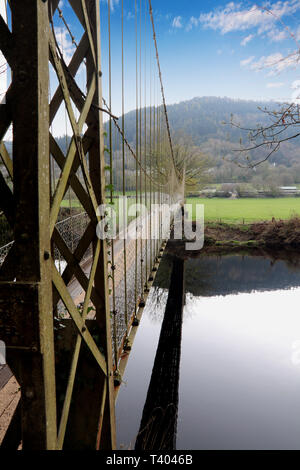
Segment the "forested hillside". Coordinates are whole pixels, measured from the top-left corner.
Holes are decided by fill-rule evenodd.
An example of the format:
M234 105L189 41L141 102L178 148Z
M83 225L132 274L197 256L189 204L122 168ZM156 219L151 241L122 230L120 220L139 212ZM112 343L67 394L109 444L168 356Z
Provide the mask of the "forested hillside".
M255 171L241 168L231 161L236 155L235 149L239 148L239 142L241 137L247 142L247 134L229 125L233 114L235 122L239 122L242 127L252 128L259 124L266 124L266 117L257 107L274 109L277 104L270 102L259 102L213 97L202 97L167 106L174 143L179 136L186 136L193 145L199 146L202 152L211 157L210 182L215 183L226 183L230 182L249 183L259 188L282 185L300 184L300 142L299 138L282 145L278 151L274 153L269 161L257 167ZM130 143L134 148L135 136L136 114L134 110L125 115L125 133ZM120 140L119 138L114 144L114 161L115 173L121 172L121 152L117 150ZM66 140L64 136L57 140L63 151L65 151ZM254 155L259 158L265 156L266 150L264 149ZM147 133L149 131L150 112L147 108ZM7 142L8 149L11 153L11 144ZM128 178L131 179L130 172L131 168L128 168ZM119 179L116 173L115 180ZM141 118L144 119L144 111ZM113 138L117 134L113 133Z
M259 124L265 125L268 121L264 114L259 108L274 109L277 105L272 102L259 102L213 97L201 97L168 106L168 113L173 135L175 141L177 133L190 136L194 144L199 146L203 152L212 156L213 166L211 173L211 181L216 183L229 182L250 182L259 187L274 185L285 185L300 183L300 138L283 144L277 152L273 154L268 162L257 167L255 171L240 168L235 164L229 162L237 155L234 150L239 148L240 137L247 143L247 132L243 132L231 126L231 114L234 118L234 121L247 128L254 128ZM134 142L135 130L135 112L130 112L125 116L126 126L126 132L130 141ZM266 148L252 154L257 158L263 158L266 154Z
M236 147L241 137L247 140L247 133L244 133L237 129L230 126L231 114L233 114L235 121L240 123L241 127L254 127L258 124L265 124L268 122L263 113L258 108L262 108L266 107L272 109L276 106L273 102L258 102L242 100L235 100L227 98L209 97L201 97L168 106L168 113L171 126L174 136L179 131L191 137L194 143L202 147L205 151L209 151L213 156L218 157L229 156ZM299 154L298 150L300 141L298 140L282 147L272 158L272 162L281 163L285 165L290 166L294 163L298 162ZM135 136L135 111L126 114L126 133L130 141L134 142Z

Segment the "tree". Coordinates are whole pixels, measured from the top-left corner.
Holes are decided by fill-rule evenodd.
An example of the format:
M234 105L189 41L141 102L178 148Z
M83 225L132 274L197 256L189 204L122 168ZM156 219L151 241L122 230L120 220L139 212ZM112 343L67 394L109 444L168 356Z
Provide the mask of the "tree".
M300 107L297 102L278 104L276 108L271 110L266 108L263 109L258 107L269 119L269 125L257 125L256 128L245 128L234 122L233 115L231 121L231 126L238 128L243 131L248 132L248 140L249 144L245 145L241 138L240 148L233 151L244 156L244 164L239 161L238 157L232 160L239 165L237 166L252 168L268 160L280 147L284 143L295 139L300 136ZM258 154L258 150L264 150L263 158Z
M300 81L297 81L291 102L279 103L272 109L257 107L262 112L267 124L259 124L254 128L246 128L235 122L233 116L231 118L231 126L246 132L248 132L248 145L243 144L242 138L240 141L240 148L234 151L244 156L244 166L236 157L234 160L238 165L253 168L270 158L280 147L284 143L296 139L300 136ZM296 45L296 49L284 57L281 57L273 62L266 62L263 67L279 71L283 69L286 64L299 64L300 58L300 45L296 36L285 23L270 10L264 7L258 7L267 14L274 16L282 25L286 30ZM263 158L257 151L264 151Z
M203 153L198 146L195 146L191 138L179 132L174 139L173 137L173 152L175 168L178 175L182 175L185 174L185 184L187 190L193 190L200 189L201 186L209 181L210 177L210 170L213 168L214 164L212 157ZM163 184L168 181L172 170L172 161L169 144L166 138L164 136L159 146L159 150L152 152L151 158L152 166L152 171L153 177L160 181Z

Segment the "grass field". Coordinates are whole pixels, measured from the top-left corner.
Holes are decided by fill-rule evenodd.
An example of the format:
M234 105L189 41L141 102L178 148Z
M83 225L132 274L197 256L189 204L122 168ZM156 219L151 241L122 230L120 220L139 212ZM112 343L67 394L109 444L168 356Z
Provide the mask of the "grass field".
M300 198L290 197L292 198L242 198L238 199L218 198L187 198L186 202L192 205L192 210L189 208L189 218L194 220L196 215L195 206L197 203L204 204L204 211L205 221L220 221L230 223L245 223L264 220L271 220L273 216L276 219L288 219L300 214ZM72 207L80 207L78 200L72 200ZM64 207L69 207L69 200L63 200L61 206ZM128 199L129 206L136 201L133 199ZM118 204L115 204L115 209L118 214Z
M81 207L81 205L78 200L79 199L71 199L71 203L71 207L76 208ZM68 208L70 205L69 197L65 199L63 199L61 203L61 207ZM124 194L120 191L116 191L112 194L114 194L114 198L116 198L123 195ZM129 197L135 196L135 191L126 191L126 196ZM107 192L106 197L107 202L109 202L110 198L110 194L108 193ZM129 200L129 204L130 206L132 202L130 198Z
M77 199L72 199L71 202L71 207L73 208L77 208L81 207L81 205ZM63 199L61 203L61 207L68 208L70 207L70 203L69 199Z
M205 221L212 221L221 220L222 222L233 223L251 222L265 220L271 220L273 216L276 219L287 219L300 214L300 198L290 197L292 198L263 198L259 199L251 198L232 199L222 198L188 198L186 202L193 205L192 210L189 210L189 217L195 219L196 212L195 207L196 203L204 204L204 213Z

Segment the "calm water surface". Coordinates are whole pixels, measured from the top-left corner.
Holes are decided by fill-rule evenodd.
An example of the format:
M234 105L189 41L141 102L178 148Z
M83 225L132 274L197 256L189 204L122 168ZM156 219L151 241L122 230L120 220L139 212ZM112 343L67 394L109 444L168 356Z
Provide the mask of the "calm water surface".
M186 262L186 302L183 321L178 413L177 449L300 449L300 268L296 262L273 261L264 257L231 256L191 259ZM138 431L153 365L167 294L165 288L152 292L135 341L117 403L118 443L126 448L132 448Z

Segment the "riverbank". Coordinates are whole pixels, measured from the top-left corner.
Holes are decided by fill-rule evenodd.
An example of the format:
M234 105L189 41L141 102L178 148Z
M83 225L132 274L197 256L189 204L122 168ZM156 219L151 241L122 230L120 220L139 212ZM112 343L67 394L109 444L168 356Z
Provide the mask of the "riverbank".
M217 247L220 246L256 248L260 247L273 248L296 248L300 247L300 218L296 217L288 220L278 220L274 219L271 221L248 224L207 223L205 227L205 240L204 249L209 250L213 246Z
M185 240L169 240L167 250L171 254L186 257L198 256L202 254L229 254L233 252L241 252L257 254L265 254L261 251L294 251L300 249L300 218L296 217L288 220L276 220L260 222L248 224L235 224L219 222L209 222L205 224L204 247L200 250L185 251ZM195 231L195 221L193 227Z

